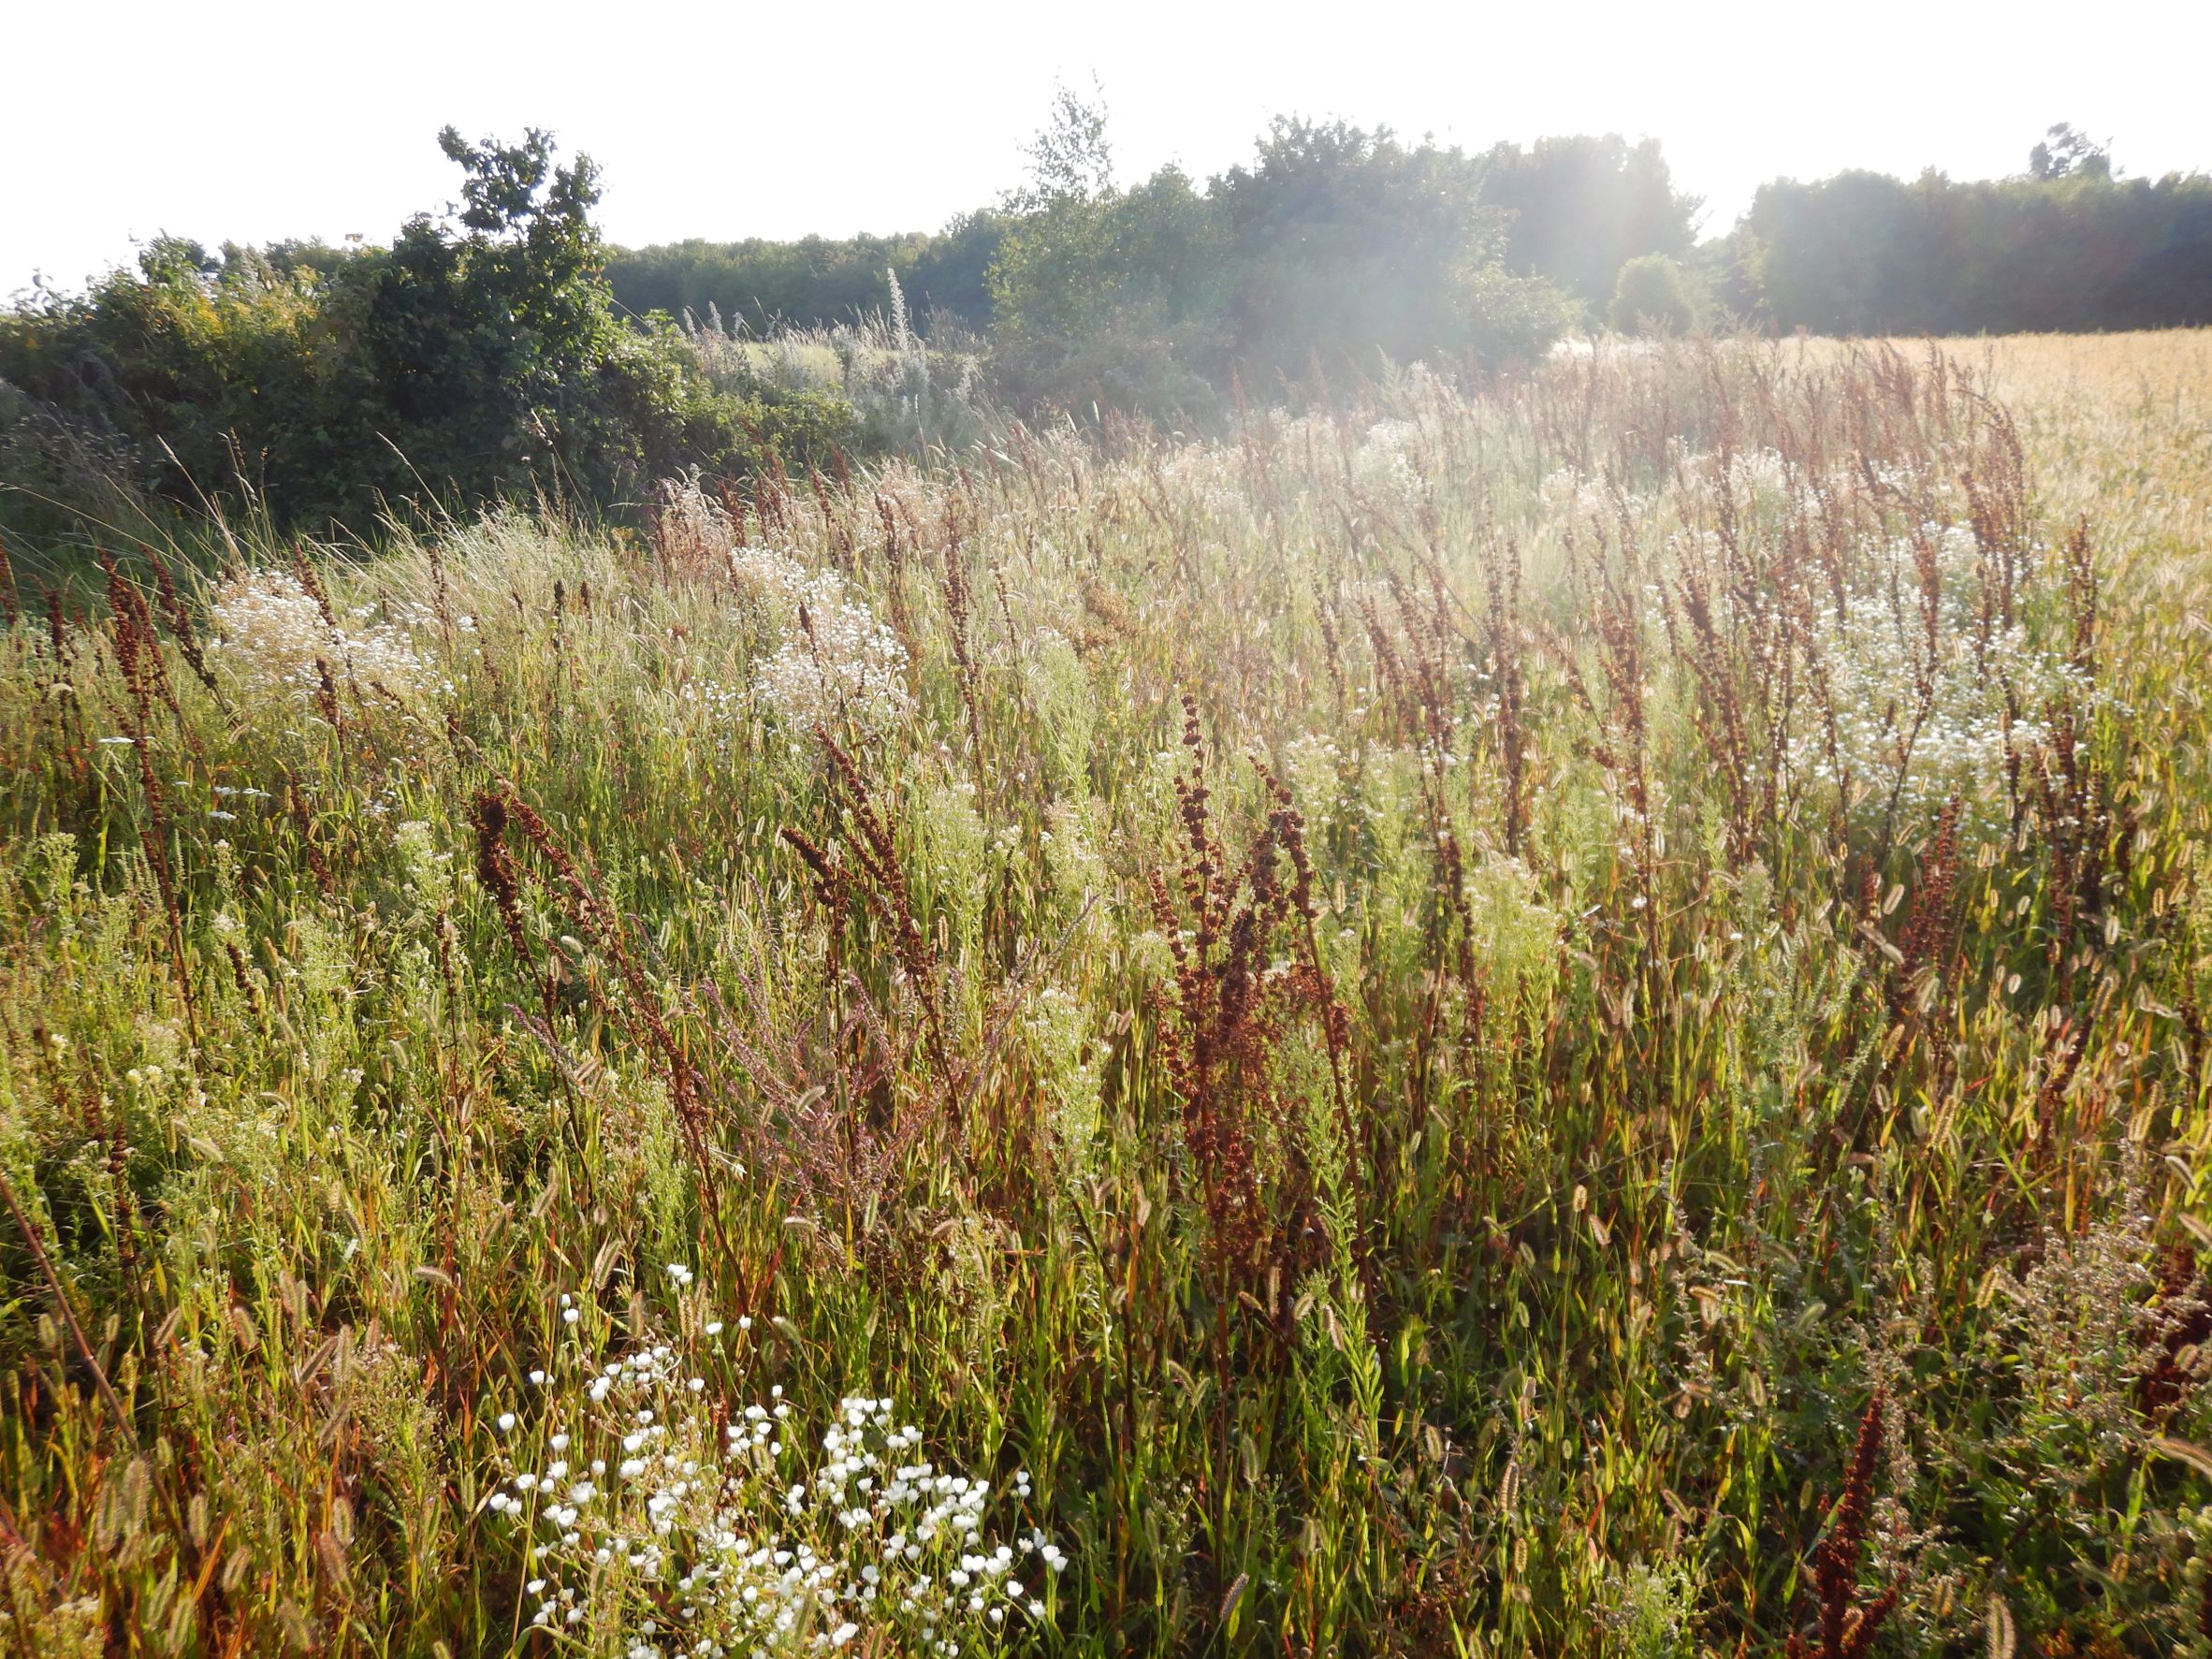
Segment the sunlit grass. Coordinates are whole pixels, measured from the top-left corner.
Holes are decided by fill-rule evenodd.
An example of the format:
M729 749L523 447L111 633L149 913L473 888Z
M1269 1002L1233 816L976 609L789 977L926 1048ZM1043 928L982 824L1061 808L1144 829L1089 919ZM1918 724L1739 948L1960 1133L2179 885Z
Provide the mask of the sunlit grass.
M51 624L28 589L0 661L0 1163L22 1216L0 1218L0 1632L28 1652L852 1652L1767 1653L1818 1622L1812 1553L1840 1492L1868 1499L1852 1607L1899 1588L1874 1651L2200 1652L2212 1407L2202 1396L2209 957L2205 547L2212 335L1912 346L1599 350L1468 398L1417 371L1334 415L1259 415L1229 441L1025 431L939 469L686 495L643 537L509 513L345 562L266 544L171 604L145 559ZM1849 1489L1854 1437L1877 1388L1888 1404Z

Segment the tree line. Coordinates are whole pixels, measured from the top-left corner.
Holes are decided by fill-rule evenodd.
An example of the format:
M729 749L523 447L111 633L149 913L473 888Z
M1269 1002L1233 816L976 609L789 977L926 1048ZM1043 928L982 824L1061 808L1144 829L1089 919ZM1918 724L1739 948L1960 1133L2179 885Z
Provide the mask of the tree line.
M1126 239L1126 284L1144 282L1136 266L1163 250L1161 235L1212 209L1220 226L1251 223L1255 180L1317 206L1331 176L1388 198L1403 155L1456 199L1467 244L1488 242L1504 275L1540 278L1559 291L1573 323L1677 328L1708 326L1845 335L2107 330L2212 324L2212 176L2183 172L2154 179L2117 177L2108 152L2066 124L2050 128L2014 178L1961 182L1931 170L1912 181L1857 169L1816 182L1770 181L1726 234L1697 243L1698 200L1676 190L1658 142L1588 136L1550 138L1467 155L1345 130L1285 121L1261 140L1257 157L1200 187L1172 167L1121 194L1110 218ZM634 313L715 311L752 327L832 323L885 303L893 269L919 316L985 335L1002 319L1019 327L1024 296L993 284L1009 236L1034 237L1030 216L1001 203L959 217L940 234L726 243L699 240L613 253L608 271L618 302ZM1239 241L1231 235L1184 247L1191 259L1219 262ZM1339 225L1359 219L1365 204L1345 201L1321 216ZM1225 273L1213 266L1179 274L1184 291ZM1272 273L1244 272L1234 281L1264 284ZM1393 218L1389 236L1421 233Z
M1335 123L1277 119L1244 162L1202 182L1171 166L1128 185L1115 179L1103 109L1063 90L1015 191L931 234L611 249L593 221L598 174L588 157L562 164L542 131L513 144L440 135L462 178L460 201L408 220L386 247L204 245L166 236L81 293L39 292L0 313L0 529L52 538L91 520L91 498L252 506L285 527L361 533L399 502L460 504L548 494L617 510L675 472L837 469L901 429L856 414L850 388L795 385L762 369L729 336L895 313L894 351L921 332L910 372L877 378L908 399L953 354L971 393L1013 413L1121 411L1202 424L1247 399L1290 398L1416 357L1489 370L1535 357L1574 327L1678 331L1704 326L1875 334L2212 323L2212 178L2118 179L2103 150L2055 127L2018 178L1977 183L1853 173L1812 183L1770 182L1727 237L1698 244L1698 200L1678 190L1657 142L1578 135L1474 153ZM710 314L724 349L708 353L682 324Z
M1103 122L1095 109L1064 95L1055 113L1055 151L1041 173L1005 199L957 216L940 232L718 242L700 239L610 253L608 273L618 307L633 315L715 313L753 330L836 324L888 304L891 270L918 317L984 335L998 313L992 275L1007 238L1034 209L1066 194L1104 195L1113 188ZM1545 138L1527 147L1503 142L1474 157L1423 144L1409 148L1453 196L1451 211L1486 225L1507 269L1549 280L1588 312L1601 312L1612 297L1620 269L1637 255L1690 256L1698 200L1676 191L1659 143L1608 135ZM1235 167L1193 195L1250 196L1252 175L1272 166L1278 180L1302 151L1313 180L1333 160L1387 174L1408 151L1389 135L1284 119L1260 141L1254 164ZM1130 193L1158 205L1172 203L1189 181L1170 167ZM1093 153L1080 156L1068 147L1087 129ZM1142 211L1142 199L1122 217Z
M1844 335L2091 331L2212 325L2212 179L2201 174L2120 180L2100 170L1960 182L1931 172L1911 182L1858 170L1810 184L1781 181L1762 187L1745 219L1720 250L1715 287L1730 308L1772 328Z
M713 386L665 318L635 324L618 318L605 275L606 248L590 215L599 199L596 169L587 156L559 165L550 136L533 129L520 143L468 142L449 127L439 142L462 172L461 197L445 214L411 217L388 246L344 250L312 244L221 248L166 235L81 294L44 294L0 313L0 524L34 536L62 534L120 506L216 502L320 533L367 533L388 505L410 499L426 509L547 494L598 504L618 501L687 466L744 473L777 453L798 464L830 464L853 423L837 400L766 389L740 398Z

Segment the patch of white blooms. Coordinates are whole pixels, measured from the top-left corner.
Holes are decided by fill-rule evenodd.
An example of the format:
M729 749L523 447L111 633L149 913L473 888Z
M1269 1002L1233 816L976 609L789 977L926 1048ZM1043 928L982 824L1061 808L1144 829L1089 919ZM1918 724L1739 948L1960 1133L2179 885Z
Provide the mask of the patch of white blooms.
M1717 484L1724 472L1731 491L1741 504L1756 503L1790 505L1793 498L1789 466L1781 453L1772 447L1752 450L1728 450L1724 456L1711 451L1692 459L1693 478ZM1800 500L1796 502L1801 509L1812 503Z
M1619 488L1607 478L1588 475L1570 466L1547 473L1538 486L1538 501L1549 516L1556 517L1613 521L1624 516L1635 517L1644 512L1650 504L1646 495Z
M1419 506L1426 493L1425 478L1414 456L1421 435L1414 421L1386 418L1371 427L1352 457L1353 475L1361 487L1399 506L1410 509Z
M2058 706L2087 713L2105 693L2018 617L2007 627L1984 618L1985 587L1991 577L1970 524L1943 520L1961 504L1958 492L1940 477L1900 461L1873 466L1871 477L1888 495L1922 501L1940 517L1911 534L1862 542L1852 550L1852 572L1840 605L1825 591L1810 608L1811 637L1801 642L1822 679L1819 694L1800 698L1788 737L1788 764L1800 775L1851 789L1860 808L1880 813L1893 796L1907 814L1925 817L1957 794L1971 818L2000 799L2014 759L2026 760L2050 736L2047 710ZM1709 569L1721 560L1717 532L1707 527L1724 478L1738 512L1774 524L1819 522L1826 496L1843 494L1852 480L1798 476L1777 450L1679 453L1674 471L1683 488L1665 494L1686 522L1671 545L1695 546ZM1538 493L1541 513L1551 518L1642 515L1652 502L1565 467L1542 479ZM1915 567L1920 547L1932 548L1937 581L1933 641ZM1646 589L1646 623L1655 634L1667 628L1668 592L1655 581ZM1832 735L1821 711L1835 711Z
M797 604L807 598L815 574L793 555L778 548L749 545L733 546L728 555L730 579L742 603L764 613L780 625L792 619Z
M349 678L364 688L376 683L396 693L417 690L429 682L431 673L401 628L373 621L373 608L357 609L335 624L326 620L316 599L288 572L261 568L232 576L220 587L211 605L214 648L247 683L259 689L284 691L310 702L320 688L325 666L336 684Z
M1247 511L1248 500L1235 472L1236 453L1212 444L1192 441L1177 446L1157 462L1159 476L1177 502L1186 503L1218 518L1237 518Z
M2012 753L2026 758L2048 735L2044 712L2055 703L2086 709L2096 703L2098 689L2062 654L2039 646L2023 625L1991 629L1986 649L1977 648L1979 591L1972 575L1977 556L1971 528L1928 526L1942 576L1933 654L1919 593L1907 577L1848 594L1841 614L1826 606L1818 611L1815 642L1835 712L1837 758L1877 806L1895 789L1904 808L1926 813L1957 793L1971 808L1998 798ZM1833 782L1826 732L1808 724L1792 741L1792 764ZM1900 546L1892 556L1910 571L1911 549ZM1923 675L1933 694L1923 719Z
M727 754L732 747L731 728L746 717L750 702L745 689L713 679L697 679L684 681L674 693L679 702L696 709L703 718L701 722L718 752Z
M811 568L780 548L740 545L729 552L729 574L742 604L779 642L754 663L750 690L758 705L793 733L806 735L817 723L835 724L850 720L866 731L880 731L908 712L907 653L894 633L861 601L851 594L843 577L834 571Z
M997 1542L985 1528L994 1512L1028 1497L1028 1474L1018 1472L1008 1495L981 1478L942 1469L921 1454L921 1431L899 1421L893 1400L858 1394L841 1400L833 1421L810 1438L778 1386L763 1401L742 1405L720 1397L670 1344L599 1361L578 1346L568 1358L569 1378L531 1374L548 1402L538 1424L524 1428L511 1412L495 1419L503 1437L529 1455L509 1457L502 1485L486 1502L494 1525L513 1529L526 1552L526 1613L531 1623L636 1659L776 1659L845 1650L953 1655L1002 1649L1021 1629L1049 1617L1065 1554L1036 1528ZM725 1327L693 1305L691 1323L710 1345ZM679 1291L692 1281L688 1269L670 1268Z

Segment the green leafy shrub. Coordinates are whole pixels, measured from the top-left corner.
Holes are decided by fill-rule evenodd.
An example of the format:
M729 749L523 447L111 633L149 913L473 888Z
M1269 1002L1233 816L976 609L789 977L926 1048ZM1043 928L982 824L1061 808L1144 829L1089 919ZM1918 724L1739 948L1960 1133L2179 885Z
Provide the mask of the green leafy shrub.
M1565 298L1541 278L1509 273L1502 260L1504 216L1479 202L1480 164L1431 143L1407 148L1387 132L1278 119L1253 160L1200 187L1173 167L1126 191L1112 184L1101 110L1063 95L1053 128L1040 143L1038 179L1016 197L994 269L993 377L1016 404L1134 409L1167 418L1217 412L1236 384L1269 396L1288 382L1375 374L1389 362L1433 357L1498 362L1534 357L1557 338L1570 317Z
M1676 261L1663 255L1645 255L1623 263L1608 313L1612 327L1622 333L1675 335L1688 332L1696 323L1696 312L1684 273Z
M858 426L834 398L756 387L737 398L711 386L681 335L663 320L633 325L617 318L604 273L605 251L589 213L599 196L589 158L557 166L549 136L532 129L520 144L468 143L448 128L440 145L464 174L457 222L413 218L386 250L227 250L217 259L195 243L166 238L87 293L0 316L0 378L16 391L0 414L0 446L19 488L63 503L97 482L68 474L102 465L125 488L184 503L206 498L261 504L283 525L367 531L385 506L410 499L448 503L551 496L602 507L636 500L652 481L691 465L746 473L773 462L821 467L858 437Z

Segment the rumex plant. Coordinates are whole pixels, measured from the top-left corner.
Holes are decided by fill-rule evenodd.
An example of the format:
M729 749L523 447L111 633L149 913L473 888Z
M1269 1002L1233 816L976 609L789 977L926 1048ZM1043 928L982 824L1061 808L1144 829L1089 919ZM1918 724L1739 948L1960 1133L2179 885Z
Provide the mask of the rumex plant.
M1869 1652L1879 1630L1896 1608L1902 1586L1893 1581L1860 1606L1857 1583L1870 1524L1872 1492L1884 1435L1885 1399L1878 1390L1863 1414L1842 1488L1830 1512L1827 1531L1814 1552L1814 1587L1818 1604L1816 1644L1809 1645L1797 1632L1792 1631L1784 1648L1789 1659L1855 1659Z
M333 551L240 525L49 593L23 575L0 664L0 1646L179 1652L661 1652L1476 1653L2196 1651L2212 1546L2203 1270L2212 911L2205 491L2186 414L2212 404L2212 357L2163 342L2178 416L2142 413L2140 342L2007 342L1977 354L1695 341L1567 354L1473 386L1414 369L1241 415L1230 439L1014 426L990 452L675 481L645 534L512 509Z
M1328 1067L1318 1091L1322 1136L1356 1132L1346 1113L1345 1066L1346 1019L1315 948L1313 876L1301 817L1278 779L1263 774L1272 809L1246 853L1232 866L1215 832L1196 703L1186 695L1183 743L1189 768L1173 780L1181 830L1180 908L1162 875L1151 876L1153 912L1174 965L1171 984L1155 1002L1165 1070L1181 1105L1185 1146L1203 1201L1216 1259L1227 1280L1258 1283L1272 1276L1278 1297L1306 1250L1296 1242L1314 1233L1313 1178L1307 1163L1313 1127L1273 1067L1274 1053L1301 1024L1317 1028ZM1263 1177L1261 1139L1272 1142L1273 1178ZM1356 1156L1359 1142L1346 1140L1339 1157Z

